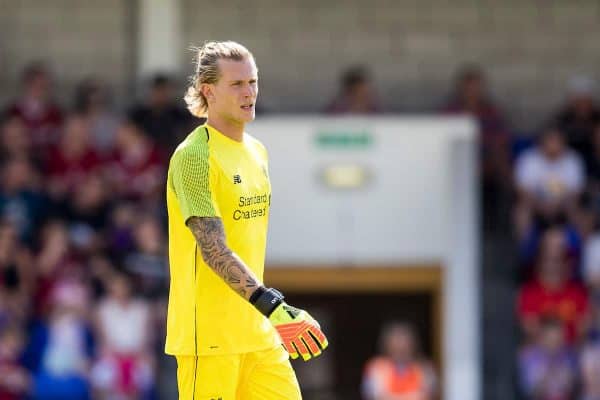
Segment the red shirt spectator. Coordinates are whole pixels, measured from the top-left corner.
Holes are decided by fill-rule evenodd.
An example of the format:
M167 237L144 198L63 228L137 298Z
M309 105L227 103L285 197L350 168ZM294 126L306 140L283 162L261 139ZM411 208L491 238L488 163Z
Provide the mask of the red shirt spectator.
M572 343L578 339L583 332L584 324L588 315L588 295L584 286L571 280L572 272L565 249L563 237L559 229L551 229L545 232L537 265L536 276L521 289L518 299L518 313L524 330L530 338L538 337L540 322L543 317L558 318L565 326L565 338L568 343Z
M566 340L571 343L578 337L579 332L579 328L583 322L588 311L588 296L585 287L575 281L565 282L558 286L552 287L545 285L541 280L535 280L526 284L521 290L518 301L518 310L520 318L525 324L534 319L536 324L543 317L553 317L558 318L565 323L565 330Z
M36 257L37 278L35 295L33 300L35 312L39 316L46 315L49 310L52 293L57 284L62 280L66 278L77 278L84 272L81 261L73 251L69 238L69 233L66 225L61 221L49 221L42 229L40 233L41 243L41 247Z
M164 168L163 159L158 149L150 139L144 135L132 121L126 121L120 126L117 136L117 149L111 165L109 176L118 194L126 198L136 200L150 197L162 191Z
M47 162L47 172L51 179L52 184L50 187L60 193L73 190L101 165L101 158L92 147L90 144L90 136L88 123L83 117L76 116L70 118L65 127L65 130L59 144L51 149Z
M72 158L59 147L52 148L50 159L48 163L48 172L52 177L56 177L67 182L71 188L85 179L86 176L100 164L100 159L94 151L88 148L81 153Z
M58 106L51 101L51 80L48 72L43 65L37 63L30 66L25 70L23 78L24 92L20 98L8 107L8 114L14 116L19 116L24 122L32 138L33 144L39 148L48 143L53 143L56 139L58 129L62 122L63 118L62 112Z

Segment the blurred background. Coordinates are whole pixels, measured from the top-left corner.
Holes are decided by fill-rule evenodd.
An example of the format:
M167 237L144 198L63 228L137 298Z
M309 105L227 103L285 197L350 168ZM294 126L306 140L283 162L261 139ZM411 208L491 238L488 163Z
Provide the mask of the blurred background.
M600 2L589 0L478 1L470 0L275 1L105 0L0 1L0 399L177 399L175 361L163 354L168 272L164 177L172 149L201 121L186 112L182 97L193 67L190 46L209 40L237 40L253 51L259 68L260 86L257 121L247 128L269 148L273 189L266 282L283 290L291 303L311 310L330 338L331 347L312 363L293 362L306 399L432 399L520 399L557 400L600 399L600 112L598 80L600 76Z

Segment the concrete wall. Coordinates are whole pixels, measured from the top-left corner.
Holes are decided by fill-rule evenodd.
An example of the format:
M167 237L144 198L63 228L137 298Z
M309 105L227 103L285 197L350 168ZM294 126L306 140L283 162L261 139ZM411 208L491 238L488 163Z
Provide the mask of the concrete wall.
M365 63L372 67L383 103L391 110L414 111L435 109L448 93L450 81L457 66L466 61L480 62L488 72L497 98L518 126L533 126L562 100L565 80L573 73L585 73L600 79L600 3L593 0L503 1L481 0L351 0L344 1L296 0L280 1L276 0L179 0L182 9L181 46L182 71L190 71L191 55L184 48L211 39L236 39L250 47L257 57L262 75L262 93L265 107L277 111L313 111L322 109L335 91L340 70L352 63ZM0 0L0 81L9 92L14 89L14 77L25 62L33 58L45 58L58 68L60 88L69 88L74 81L87 73L99 73L119 86L124 85L136 70L132 56L141 46L135 44L135 2L113 0L80 2L75 0L23 1ZM8 95L3 91L0 101Z
M435 108L448 92L450 80L457 66L466 61L480 62L488 71L496 94L501 102L518 123L527 125L526 115L531 113L539 115L556 106L563 94L564 82L572 72L588 73L598 78L600 73L600 2L584 0L531 1L509 0L502 1L480 0L403 0L341 1L295 0L280 2L276 0L240 1L209 0L201 2L185 0L185 31L187 42L197 43L210 38L234 38L246 43L256 54L262 74L265 103L285 109L318 110L335 91L339 71L351 63L366 63L373 68L378 90L386 103L392 110L415 110Z
M0 0L0 89L0 101L6 101L18 88L20 74L24 66L33 60L42 60L48 63L56 77L57 89L57 96L70 105L74 85L86 76L95 75L109 81L116 90L117 97L121 98L127 91L132 72L133 37L130 33L131 27L128 8L133 2L114 0L54 0L50 1L28 0Z

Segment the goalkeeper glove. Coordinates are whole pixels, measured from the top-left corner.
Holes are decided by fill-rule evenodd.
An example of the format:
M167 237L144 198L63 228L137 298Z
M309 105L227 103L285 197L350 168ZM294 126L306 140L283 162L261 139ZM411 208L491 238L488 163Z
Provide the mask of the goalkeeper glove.
M259 287L251 296L250 301L257 309L266 316L276 329L283 343L283 346L293 359L297 359L299 354L306 361L321 354L321 351L328 346L328 342L317 321L312 318L306 311L298 309L287 304L283 301L284 297L280 292L272 288Z

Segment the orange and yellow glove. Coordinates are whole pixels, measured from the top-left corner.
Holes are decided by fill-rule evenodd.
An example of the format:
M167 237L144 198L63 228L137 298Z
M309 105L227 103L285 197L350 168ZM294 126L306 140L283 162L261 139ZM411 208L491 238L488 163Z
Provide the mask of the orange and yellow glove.
M285 348L293 359L297 359L300 354L305 361L317 356L328 346L328 342L317 321L313 318L306 311L298 309L282 302L275 309L269 317L270 321L277 330Z
M328 342L317 321L313 318L306 311L290 306L283 301L283 295L275 289L260 287L253 295L250 299L251 303L266 316L276 329L282 341L284 347L293 359L297 359L299 355L306 361L321 354L322 351L328 346Z

